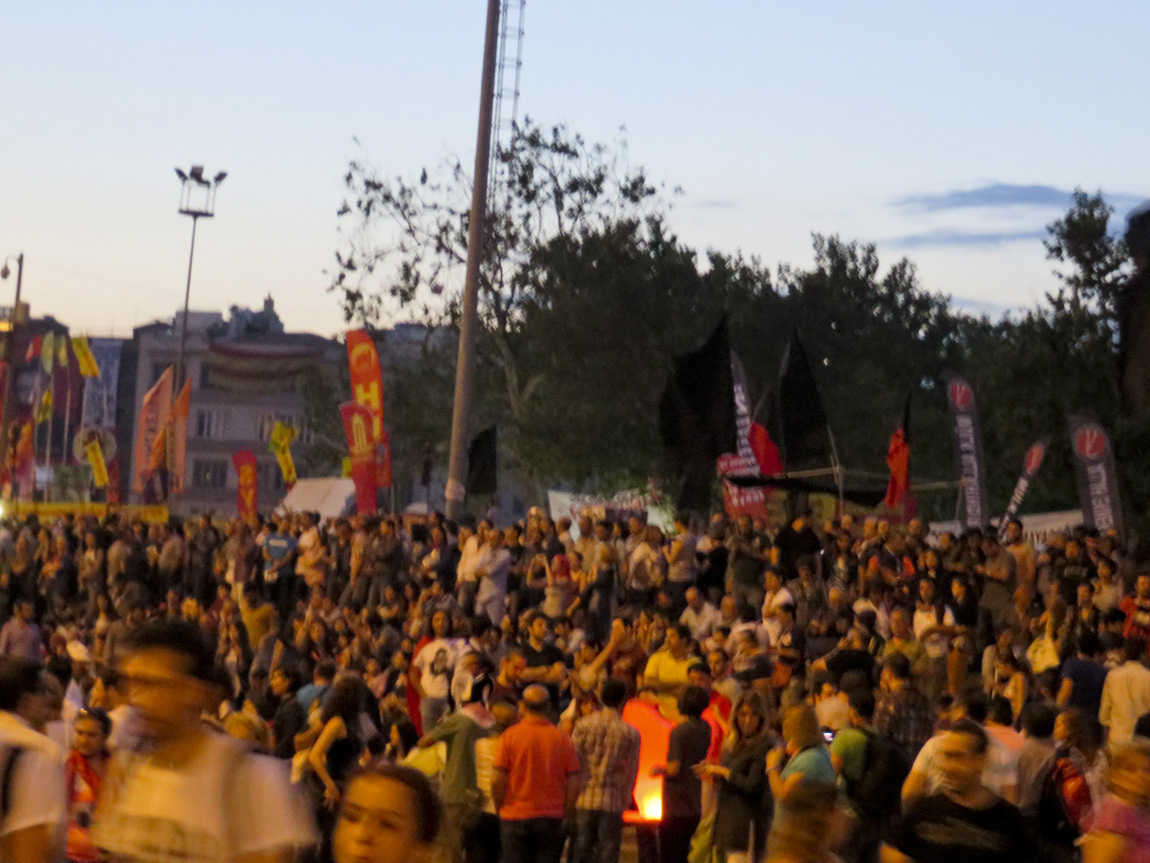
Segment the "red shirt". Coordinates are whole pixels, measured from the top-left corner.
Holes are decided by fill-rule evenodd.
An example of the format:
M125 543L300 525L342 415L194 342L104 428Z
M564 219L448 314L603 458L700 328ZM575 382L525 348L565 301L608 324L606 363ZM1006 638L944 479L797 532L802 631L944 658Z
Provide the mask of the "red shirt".
M711 743L707 753L707 760L715 762L719 761L724 734L724 725L729 723L732 705L729 699L725 695L713 689L709 696L709 704L707 709L703 712L702 717L711 727ZM718 721L721 716L722 722Z
M574 746L569 736L543 717L528 714L501 735L493 766L507 774L507 792L498 814L502 820L524 820L536 818L562 818L565 814L564 786L567 777L580 772L580 763Z

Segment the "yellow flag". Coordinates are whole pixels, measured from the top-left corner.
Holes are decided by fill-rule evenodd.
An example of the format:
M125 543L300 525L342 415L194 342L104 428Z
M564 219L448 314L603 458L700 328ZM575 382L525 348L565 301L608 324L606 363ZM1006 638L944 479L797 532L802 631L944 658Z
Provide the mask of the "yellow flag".
M341 473L342 477L346 478L351 476L352 468L351 457L344 456L342 460Z
M290 446L298 435L297 429L280 421L276 420L269 438L268 450L275 455L282 472L285 486L289 488L298 481Z
M41 345L41 353L40 355L42 368L45 374L52 375L55 355L54 344L55 335L50 331L44 334Z
M61 335L57 340L56 344L57 348L57 359L58 365L65 368L69 365L68 354L68 340L66 336Z
M46 389L42 395L34 413L34 419L36 423L41 423L46 422L51 418L53 404L52 393L52 389Z
M103 453L99 440L94 437L85 447L85 453L92 468L94 481L99 489L108 486L109 478Z
M96 378L100 377L100 369L85 335L72 337L72 348L82 377L91 377Z

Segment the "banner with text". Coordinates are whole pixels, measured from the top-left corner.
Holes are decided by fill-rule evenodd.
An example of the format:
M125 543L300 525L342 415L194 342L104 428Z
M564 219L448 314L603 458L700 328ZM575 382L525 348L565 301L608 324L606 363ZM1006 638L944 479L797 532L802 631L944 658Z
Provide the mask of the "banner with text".
M256 455L250 450L243 450L232 453L232 461L238 477L237 492L237 508L240 518L249 523L254 523L258 515L258 476Z
M964 507L963 525L967 528L985 528L989 520L983 441L975 399L972 389L964 379L952 373L944 373L942 377L946 387L947 398L954 429L956 453L963 493Z
M736 425L737 453L725 454L718 459L717 468L720 476L761 476L762 472L750 441L751 417L748 403L745 373L739 358L732 352L731 357ZM735 518L743 515L764 519L768 517L766 502L769 489L761 487L753 488L741 488L723 479L722 484L723 501L728 517Z
M1049 438L1043 438L1031 445L1026 454L1022 472L1019 478L1005 513L999 524L999 536L1005 536L1007 524L1016 514L1032 482L1043 462L1049 446Z
M375 452L371 431L372 415L369 409L359 403L350 402L340 405L340 414L343 422L351 465L351 476L355 485L357 514L364 515L373 512L376 508L376 475Z
M353 400L371 413L371 440L375 453L375 483L378 488L388 488L392 485L390 445L385 441L385 425L381 367L376 346L370 335L362 330L351 330L346 333L346 339Z
M1098 423L1076 415L1068 415L1069 434L1076 472L1077 486L1085 524L1103 532L1113 530L1121 536L1123 532L1122 509L1113 449L1108 433Z
M88 348L99 371L99 377L89 377L85 380L80 423L81 427L114 428L116 423L117 391L121 361L122 339L94 338L87 341Z

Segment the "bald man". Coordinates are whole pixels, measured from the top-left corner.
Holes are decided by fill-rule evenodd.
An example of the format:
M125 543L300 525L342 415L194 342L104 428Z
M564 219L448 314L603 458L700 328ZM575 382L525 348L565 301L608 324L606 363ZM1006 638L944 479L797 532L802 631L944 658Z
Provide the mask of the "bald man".
M525 689L520 704L520 721L504 732L496 753L491 793L501 821L501 846L504 863L560 863L565 839L564 818L573 813L580 786L580 763L572 740L551 722L547 715L551 705L550 693L543 685L533 684Z

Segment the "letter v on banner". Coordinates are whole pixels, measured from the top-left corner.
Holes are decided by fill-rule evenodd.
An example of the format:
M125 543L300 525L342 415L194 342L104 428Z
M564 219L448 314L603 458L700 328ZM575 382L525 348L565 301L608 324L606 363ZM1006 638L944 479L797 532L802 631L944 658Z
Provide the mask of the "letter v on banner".
M237 490L237 508L239 517L250 524L256 521L258 513L258 485L257 462L256 457L251 450L242 450L233 453L232 460L238 477Z
M979 417L972 388L965 379L955 374L947 372L942 375L952 422L954 426L955 449L964 503L964 527L969 528L985 528L989 520L983 444Z
M1080 416L1068 415L1067 420L1080 500L1085 524L1102 532L1115 531L1119 537L1123 537L1123 515L1114 454L1109 435L1099 423Z
M347 348L351 386L354 401L369 411L371 442L375 456L375 485L379 488L388 488L392 485L390 447L385 430L385 425L381 367L376 346L370 335L362 330L349 330L345 336Z

